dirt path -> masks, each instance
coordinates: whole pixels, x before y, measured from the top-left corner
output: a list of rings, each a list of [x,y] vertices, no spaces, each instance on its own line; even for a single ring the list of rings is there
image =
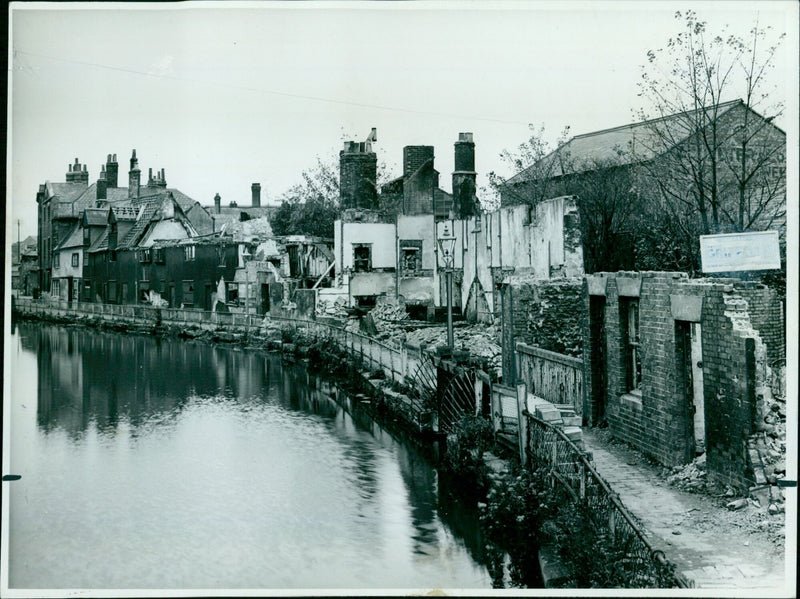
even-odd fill
[[[631,513],[639,520],[654,547],[663,550],[669,560],[676,564],[677,570],[694,582],[696,588],[781,589],[794,582],[785,578],[784,536],[785,514],[772,515],[750,503],[740,510],[732,511],[726,508],[729,498],[687,492],[669,485],[658,468],[650,464],[638,453],[621,444],[606,442],[595,430],[583,429],[583,437],[587,450],[592,452],[596,469],[611,486]]]

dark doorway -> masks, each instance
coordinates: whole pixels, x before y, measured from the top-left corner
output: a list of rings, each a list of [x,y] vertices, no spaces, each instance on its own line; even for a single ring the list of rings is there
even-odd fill
[[[262,283],[260,287],[260,291],[259,314],[263,315],[269,313],[270,309],[270,298],[269,285],[266,283]]]
[[[602,296],[591,295],[589,312],[590,326],[591,402],[589,413],[591,417],[591,425],[596,426],[604,422],[606,401],[607,383],[605,323],[604,318],[606,299]]]
[[[67,278],[68,284],[68,292],[67,299],[70,304],[73,302],[74,290],[74,279],[73,277],[69,277]]]

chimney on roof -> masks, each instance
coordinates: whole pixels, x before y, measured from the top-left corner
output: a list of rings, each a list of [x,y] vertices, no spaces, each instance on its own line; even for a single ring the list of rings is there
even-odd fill
[[[75,163],[68,166],[68,171],[66,175],[66,182],[85,183],[88,187],[88,172],[86,169],[86,165],[81,165],[78,158],[76,158]]]
[[[214,201],[215,213],[220,214],[221,212],[221,197],[217,192],[214,197]]]
[[[105,165],[101,165],[101,171],[96,187],[96,200],[107,200],[107,188],[106,169]]]
[[[108,154],[106,166],[106,181],[107,187],[115,188],[118,187],[118,169],[119,167],[116,154]]]
[[[164,174],[164,170],[162,167],[161,171],[157,171],[154,177],[152,168],[150,168],[147,186],[149,187],[166,188],[166,183]]]
[[[362,209],[376,209],[378,204],[376,183],[377,177],[377,156],[372,147],[372,142],[378,138],[373,129],[365,142],[345,141],[343,148],[340,152],[340,204],[343,209],[357,208]]]
[[[454,170],[452,177],[453,207],[459,218],[467,218],[478,213],[478,207],[476,195],[475,146],[472,133],[462,132],[455,143]]]
[[[252,207],[260,207],[261,199],[261,187],[260,183],[254,183],[251,185],[252,203]]]
[[[138,160],[136,156],[136,150],[133,149],[130,161],[128,196],[129,199],[135,199],[139,197],[140,177],[140,171],[138,167]]]

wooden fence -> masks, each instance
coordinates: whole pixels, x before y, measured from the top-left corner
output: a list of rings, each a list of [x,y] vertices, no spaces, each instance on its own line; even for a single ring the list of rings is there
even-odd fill
[[[573,407],[577,415],[582,415],[583,395],[583,366],[580,358],[564,355],[525,344],[517,341],[516,346],[517,374],[517,382],[525,382],[530,393],[555,404],[567,404]]]

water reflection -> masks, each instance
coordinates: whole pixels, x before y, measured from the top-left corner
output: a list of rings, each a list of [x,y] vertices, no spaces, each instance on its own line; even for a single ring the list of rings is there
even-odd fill
[[[441,495],[437,473],[421,450],[390,435],[366,417],[357,402],[326,381],[311,377],[305,369],[282,364],[278,356],[226,347],[22,323],[15,336],[22,351],[12,358],[19,367],[12,378],[12,469],[24,475],[11,491],[10,578],[12,587],[165,588],[327,588],[490,587],[490,580],[483,562],[475,512]],[[37,400],[35,415],[24,406],[35,379]]]

